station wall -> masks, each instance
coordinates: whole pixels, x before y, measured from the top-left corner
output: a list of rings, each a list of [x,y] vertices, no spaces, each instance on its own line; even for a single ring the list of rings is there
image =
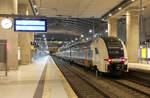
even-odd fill
[[[0,26],[0,40],[7,40],[7,64],[9,69],[17,69],[18,65],[18,33],[16,32],[14,32],[13,26],[11,29],[7,30],[3,29],[1,25]],[[4,17],[0,17],[0,22],[1,22],[3,18],[4,20]],[[10,18],[12,21],[14,20]]]

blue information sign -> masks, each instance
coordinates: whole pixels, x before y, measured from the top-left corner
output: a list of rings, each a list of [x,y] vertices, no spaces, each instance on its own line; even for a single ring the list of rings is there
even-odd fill
[[[46,32],[47,30],[47,23],[45,19],[14,19],[14,29],[15,31],[19,31],[20,33],[20,31],[27,32]]]

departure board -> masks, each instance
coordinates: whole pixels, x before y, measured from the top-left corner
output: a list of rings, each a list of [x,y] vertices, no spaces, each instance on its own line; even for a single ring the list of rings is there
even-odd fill
[[[14,31],[17,31],[22,32],[20,31],[25,32],[46,32],[47,30],[47,23],[45,19],[14,19]]]

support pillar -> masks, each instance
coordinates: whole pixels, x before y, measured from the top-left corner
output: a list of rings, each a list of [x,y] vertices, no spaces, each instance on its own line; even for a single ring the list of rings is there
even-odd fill
[[[111,37],[109,36],[116,37],[117,37],[117,31],[118,33],[117,28],[117,19],[113,18],[110,18],[108,21],[108,36]]]
[[[18,38],[18,42],[19,44],[21,57],[20,64],[29,64],[31,61],[31,57],[32,59],[31,54],[31,47],[30,49],[31,45],[30,43],[31,41],[31,32],[19,32]],[[28,15],[28,5],[24,4],[19,4],[19,10],[18,8],[19,13],[17,14],[22,15]]]
[[[128,62],[133,63],[137,63],[138,61],[138,55],[139,41],[139,18],[140,18],[139,16],[139,12],[135,11],[128,11],[127,14],[126,20],[127,34],[127,48],[128,58]]]
[[[30,37],[30,42],[34,42],[34,32],[31,32]],[[31,50],[30,57],[30,62],[32,62],[32,58],[34,55],[34,50]]]

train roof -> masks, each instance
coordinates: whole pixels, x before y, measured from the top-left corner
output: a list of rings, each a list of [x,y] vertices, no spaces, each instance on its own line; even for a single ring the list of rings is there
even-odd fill
[[[83,45],[86,46],[88,46],[94,41],[92,40],[84,42],[79,42],[71,45],[67,47],[62,49],[63,50],[73,47],[82,45],[81,46]],[[98,37],[103,39],[105,43],[112,41],[118,41],[120,39],[117,37]],[[97,38],[93,40],[99,39]]]

